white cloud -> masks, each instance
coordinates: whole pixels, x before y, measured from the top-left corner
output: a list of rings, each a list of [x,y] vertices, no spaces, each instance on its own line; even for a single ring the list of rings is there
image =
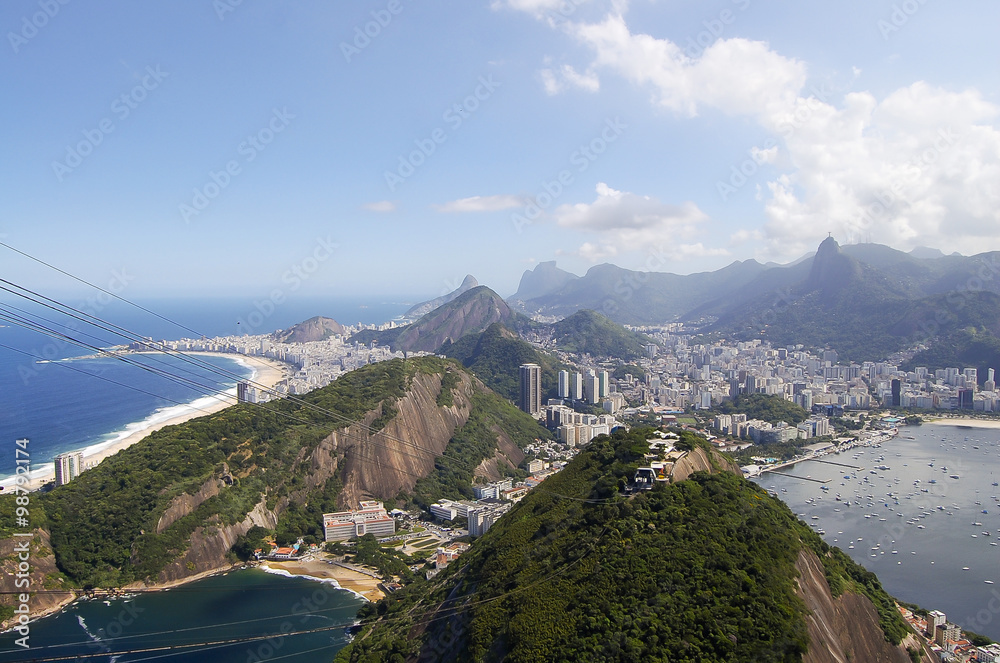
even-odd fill
[[[787,258],[813,248],[829,230],[841,241],[874,241],[905,250],[921,245],[937,246],[946,251],[979,252],[995,241],[1000,214],[1000,132],[993,124],[1000,109],[984,100],[977,91],[952,92],[918,82],[890,94],[880,102],[867,92],[847,95],[841,108],[814,103],[815,113],[802,113],[794,131],[786,131],[785,143],[795,169],[767,183],[771,196],[765,200],[766,257]]]
[[[780,174],[768,182],[756,181],[765,221],[758,234],[734,235],[732,241],[741,243],[763,235],[762,259],[795,258],[814,247],[831,231],[842,241],[870,240],[905,249],[921,244],[969,254],[995,247],[1000,216],[1000,132],[997,127],[998,108],[974,89],[955,92],[918,82],[891,92],[880,100],[871,92],[806,91],[807,65],[773,51],[767,43],[740,38],[719,39],[699,53],[686,53],[673,41],[632,32],[624,16],[625,3],[613,6],[601,20],[587,22],[579,17],[558,27],[589,50],[592,58],[581,67],[562,69],[595,77],[608,71],[652,92],[652,103],[692,118],[704,107],[751,118],[777,138],[779,143],[753,152],[754,161],[780,167]],[[612,218],[618,246],[626,236],[645,239],[653,232],[645,226],[639,197],[624,193],[618,198],[606,194],[590,205],[562,206],[556,214],[564,227],[596,226]],[[547,69],[541,74],[550,94],[570,88],[572,78]],[[650,226],[685,227],[683,213],[666,213],[671,222],[650,222]],[[852,66],[852,83],[858,81],[862,71]],[[509,0],[511,9],[523,3]]]
[[[600,84],[598,76],[590,71],[583,74],[579,73],[570,65],[564,65],[558,69],[552,69],[548,68],[541,70],[540,74],[547,94],[554,95],[570,88],[579,88],[592,93],[599,90]]]
[[[670,205],[651,197],[616,190],[601,182],[596,185],[597,197],[592,203],[563,204],[551,212],[556,224],[561,227],[593,235],[595,239],[585,241],[575,253],[592,262],[625,253],[644,250],[654,247],[666,247],[668,252],[677,257],[703,256],[726,254],[724,249],[706,249],[700,244],[681,244],[678,240],[692,237],[708,218],[694,203],[688,202],[678,205]]]
[[[732,114],[763,114],[773,107],[789,104],[805,82],[806,66],[799,61],[784,57],[770,50],[766,43],[737,38],[717,41],[706,49],[697,60],[688,57],[676,43],[648,35],[631,33],[623,16],[612,14],[599,23],[576,23],[568,27],[569,33],[593,50],[596,57],[591,68],[610,68],[635,84],[651,86],[655,91],[658,104],[693,117],[701,105],[713,107]]]
[[[396,204],[391,201],[384,200],[365,204],[363,208],[370,211],[385,213],[396,211]]]
[[[488,212],[499,211],[524,206],[528,201],[522,196],[502,194],[489,196],[475,196],[447,202],[433,207],[438,211],[448,213],[461,212]]]

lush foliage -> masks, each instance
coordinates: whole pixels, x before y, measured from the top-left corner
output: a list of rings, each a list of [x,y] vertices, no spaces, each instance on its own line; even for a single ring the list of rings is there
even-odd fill
[[[917,366],[923,366],[932,371],[949,367],[976,367],[980,385],[986,380],[988,368],[1000,369],[1000,338],[989,332],[972,327],[966,327],[946,335],[928,349],[916,354],[902,366],[906,370],[912,370]]]
[[[565,368],[558,360],[537,350],[531,345],[497,322],[479,334],[469,334],[452,343],[446,343],[439,349],[440,353],[459,361],[496,393],[515,403],[519,396],[519,366],[525,363],[537,363],[541,368],[543,400],[558,397],[558,371]]]
[[[413,574],[408,565],[416,561],[400,551],[382,547],[373,535],[367,534],[356,541],[353,557],[349,557],[348,561],[378,569],[383,579],[388,580],[395,576],[405,581],[413,580]]]
[[[636,430],[597,439],[563,471],[547,480],[484,535],[463,558],[431,582],[418,582],[361,612],[370,626],[338,657],[338,661],[386,661],[436,657],[440,660],[504,661],[799,661],[808,644],[803,603],[797,598],[795,562],[804,541],[818,549],[823,543],[782,504],[753,484],[729,473],[695,473],[689,480],[625,498],[620,491],[647,449],[646,431]],[[891,601],[865,571],[838,556],[827,572],[840,587],[863,585],[880,608]],[[885,624],[892,639],[901,620],[888,611]]]
[[[391,402],[405,394],[411,376],[429,362],[440,364],[441,360],[430,358],[419,360],[382,362],[348,373],[329,386],[306,395],[304,399],[331,412],[326,415],[289,400],[258,406],[241,405],[179,425],[161,429],[131,448],[108,459],[71,482],[37,498],[38,511],[45,514],[58,567],[79,585],[114,586],[154,576],[186,549],[189,538],[197,527],[238,524],[256,504],[266,498],[269,509],[282,497],[295,497],[277,529],[285,536],[315,532],[320,521],[316,514],[333,504],[338,487],[335,481],[309,493],[304,483],[308,453],[333,430],[377,407],[383,401]],[[161,517],[174,498],[184,493],[193,494],[223,474],[226,466],[234,480],[187,515],[156,531]]]
[[[802,407],[777,395],[755,394],[742,394],[730,401],[723,401],[714,409],[721,414],[743,413],[747,415],[749,419],[758,419],[776,424],[780,421],[784,421],[791,425],[795,425],[807,419],[810,414]]]
[[[645,352],[644,345],[651,342],[648,338],[627,329],[595,311],[585,309],[576,312],[551,326],[554,341],[559,348],[568,352],[587,354],[597,357],[611,357],[628,361],[643,356]]]

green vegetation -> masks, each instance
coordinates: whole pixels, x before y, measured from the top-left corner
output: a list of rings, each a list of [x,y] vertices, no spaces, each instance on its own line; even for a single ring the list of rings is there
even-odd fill
[[[494,454],[499,434],[504,433],[520,446],[524,446],[537,438],[551,439],[551,433],[539,425],[528,415],[493,394],[484,392],[472,395],[472,407],[467,423],[455,432],[443,454],[435,460],[435,469],[430,475],[417,481],[413,491],[413,499],[422,508],[426,508],[441,498],[458,499],[473,499],[474,471],[481,462]]]
[[[537,363],[541,368],[543,400],[558,397],[558,371],[567,368],[556,359],[539,351],[499,323],[490,326],[480,334],[469,334],[452,343],[447,341],[438,352],[459,361],[491,389],[504,398],[516,402],[519,396],[519,365],[526,363]]]
[[[595,311],[583,309],[552,325],[553,338],[557,346],[564,351],[591,355],[597,357],[611,357],[628,361],[643,356],[645,352],[644,345],[651,342],[647,337],[631,331]]]
[[[639,366],[634,364],[624,364],[615,369],[611,376],[619,380],[623,379],[627,375],[632,375],[636,380],[642,382],[645,378],[645,370]]]
[[[330,385],[304,396],[304,400],[340,415],[335,418],[286,399],[261,406],[241,405],[179,425],[163,428],[126,451],[109,458],[72,482],[32,499],[31,515],[49,530],[58,568],[76,585],[111,587],[154,577],[168,564],[184,553],[196,528],[232,525],[242,521],[259,502],[274,509],[282,498],[288,498],[276,530],[276,538],[284,543],[301,536],[321,539],[320,514],[333,509],[341,486],[336,478],[310,490],[304,480],[310,470],[311,454],[319,443],[346,420],[356,420],[383,404],[383,419],[396,400],[404,396],[415,373],[442,373],[449,362],[435,357],[380,362],[346,374]],[[226,466],[234,480],[187,514],[168,524],[160,519],[177,495],[193,494],[219,480]],[[504,425],[515,431],[520,424],[508,424],[505,416]]]
[[[759,419],[774,424],[784,421],[793,426],[807,419],[810,414],[803,408],[777,395],[755,394],[743,394],[730,401],[723,401],[714,410],[721,414],[743,413],[747,415],[749,419]]]
[[[231,551],[238,559],[245,562],[253,558],[255,550],[264,548],[264,543],[265,538],[270,535],[270,531],[262,527],[257,526],[253,526],[246,534],[239,536],[236,542],[232,547]],[[269,552],[265,548],[264,553]]]
[[[414,577],[413,572],[409,569],[409,565],[415,563],[414,559],[398,550],[385,549],[379,544],[374,536],[367,533],[356,541],[354,555],[346,560],[357,564],[371,567],[377,569],[384,580],[390,580],[394,575],[404,581],[411,581]]]
[[[913,358],[901,367],[905,370],[912,370],[917,366],[923,366],[932,371],[949,367],[977,367],[980,385],[985,379],[989,368],[1000,369],[1000,338],[986,329],[969,326],[954,331],[945,335],[928,349],[916,354]]]
[[[451,407],[454,405],[453,392],[460,382],[459,374],[452,370],[446,369],[442,375],[441,388],[437,398],[436,404],[440,407]]]
[[[827,546],[781,502],[737,475],[696,473],[688,480],[627,497],[621,491],[647,450],[648,429],[599,437],[560,473],[546,480],[545,491],[534,491],[488,531],[461,559],[430,581],[419,580],[382,601],[362,608],[365,629],[336,659],[342,663],[424,659],[483,661],[799,661],[809,645],[803,604],[796,594],[796,560],[805,545],[823,558],[827,575],[840,591],[862,591],[875,601],[888,640],[896,642],[906,626],[873,576]],[[683,431],[688,447],[705,443]]]

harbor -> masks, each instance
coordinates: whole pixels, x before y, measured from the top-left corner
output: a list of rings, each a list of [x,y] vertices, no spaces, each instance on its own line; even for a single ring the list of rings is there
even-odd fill
[[[967,429],[954,426],[928,425],[904,428],[904,435],[892,429],[833,451],[826,450],[765,468],[751,479],[784,501],[792,511],[830,544],[840,548],[863,566],[877,574],[885,589],[900,600],[943,611],[963,627],[1000,641],[1000,616],[988,607],[997,603],[994,585],[1000,581],[1000,431],[986,428]],[[795,466],[793,475],[778,470]]]

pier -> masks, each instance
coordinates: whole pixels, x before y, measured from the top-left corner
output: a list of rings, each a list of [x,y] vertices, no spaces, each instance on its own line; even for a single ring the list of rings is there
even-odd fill
[[[802,480],[810,481],[823,484],[829,483],[833,479],[818,479],[810,477],[806,477],[794,475],[782,472],[775,472],[774,473],[779,475]]]
[[[844,467],[850,468],[856,470],[863,470],[867,468],[860,466],[854,466],[849,464],[839,463],[831,461],[816,459],[810,459],[818,463],[824,463]]]

